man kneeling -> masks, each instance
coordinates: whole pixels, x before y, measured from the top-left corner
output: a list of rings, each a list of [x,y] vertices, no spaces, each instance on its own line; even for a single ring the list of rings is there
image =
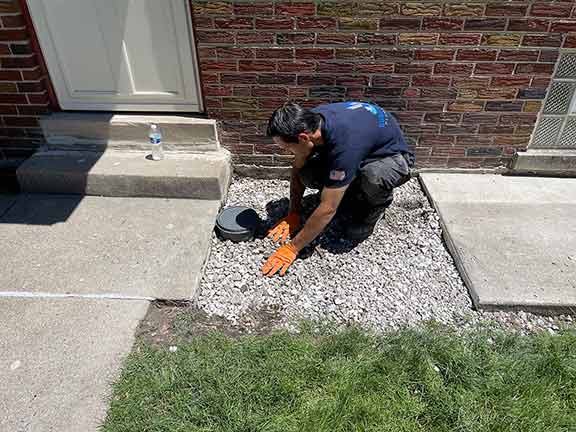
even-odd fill
[[[270,119],[267,134],[273,138],[275,143],[295,155],[291,178],[289,214],[268,233],[272,239],[285,242],[291,237],[291,241],[285,244],[268,259],[263,268],[263,273],[271,277],[278,272],[283,275],[296,258],[297,254],[323,231],[335,215],[341,204],[350,213],[351,219],[345,233],[349,239],[360,241],[369,237],[393,200],[393,189],[410,180],[410,168],[414,162],[414,154],[409,150],[399,126],[394,117],[376,105],[358,102],[346,102],[318,106],[312,110],[305,109],[296,104],[288,103],[275,111]],[[303,195],[306,187],[321,190],[321,202],[296,236],[301,226],[301,208]]]

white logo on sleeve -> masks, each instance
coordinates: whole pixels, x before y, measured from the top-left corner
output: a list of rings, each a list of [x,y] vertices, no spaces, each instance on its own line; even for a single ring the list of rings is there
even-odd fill
[[[341,170],[332,170],[330,173],[330,180],[337,181],[343,181],[346,177],[346,172]]]

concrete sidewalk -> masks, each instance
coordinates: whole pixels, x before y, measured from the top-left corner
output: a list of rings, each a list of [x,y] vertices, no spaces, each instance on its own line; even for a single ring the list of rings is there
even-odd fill
[[[440,215],[446,241],[476,306],[485,309],[498,309],[517,308],[542,312],[571,310],[576,304],[576,179],[541,178],[467,174],[438,174],[427,173],[420,176],[423,186]]]

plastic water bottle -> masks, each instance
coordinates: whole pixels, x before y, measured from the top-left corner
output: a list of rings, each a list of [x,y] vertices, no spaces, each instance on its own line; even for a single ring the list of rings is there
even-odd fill
[[[163,160],[164,156],[162,140],[162,134],[159,126],[155,124],[150,124],[149,135],[150,143],[152,146],[152,159],[156,161]]]

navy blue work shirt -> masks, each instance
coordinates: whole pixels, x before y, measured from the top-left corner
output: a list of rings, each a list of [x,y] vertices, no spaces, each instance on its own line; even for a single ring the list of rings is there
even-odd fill
[[[354,179],[363,162],[382,158],[400,153],[408,155],[409,160],[414,161],[414,154],[409,150],[397,121],[392,115],[376,105],[362,102],[345,102],[317,106],[312,111],[322,115],[324,120],[321,127],[324,145],[317,149],[318,156],[326,163],[329,168],[324,181],[324,187],[339,188],[349,185]]]

